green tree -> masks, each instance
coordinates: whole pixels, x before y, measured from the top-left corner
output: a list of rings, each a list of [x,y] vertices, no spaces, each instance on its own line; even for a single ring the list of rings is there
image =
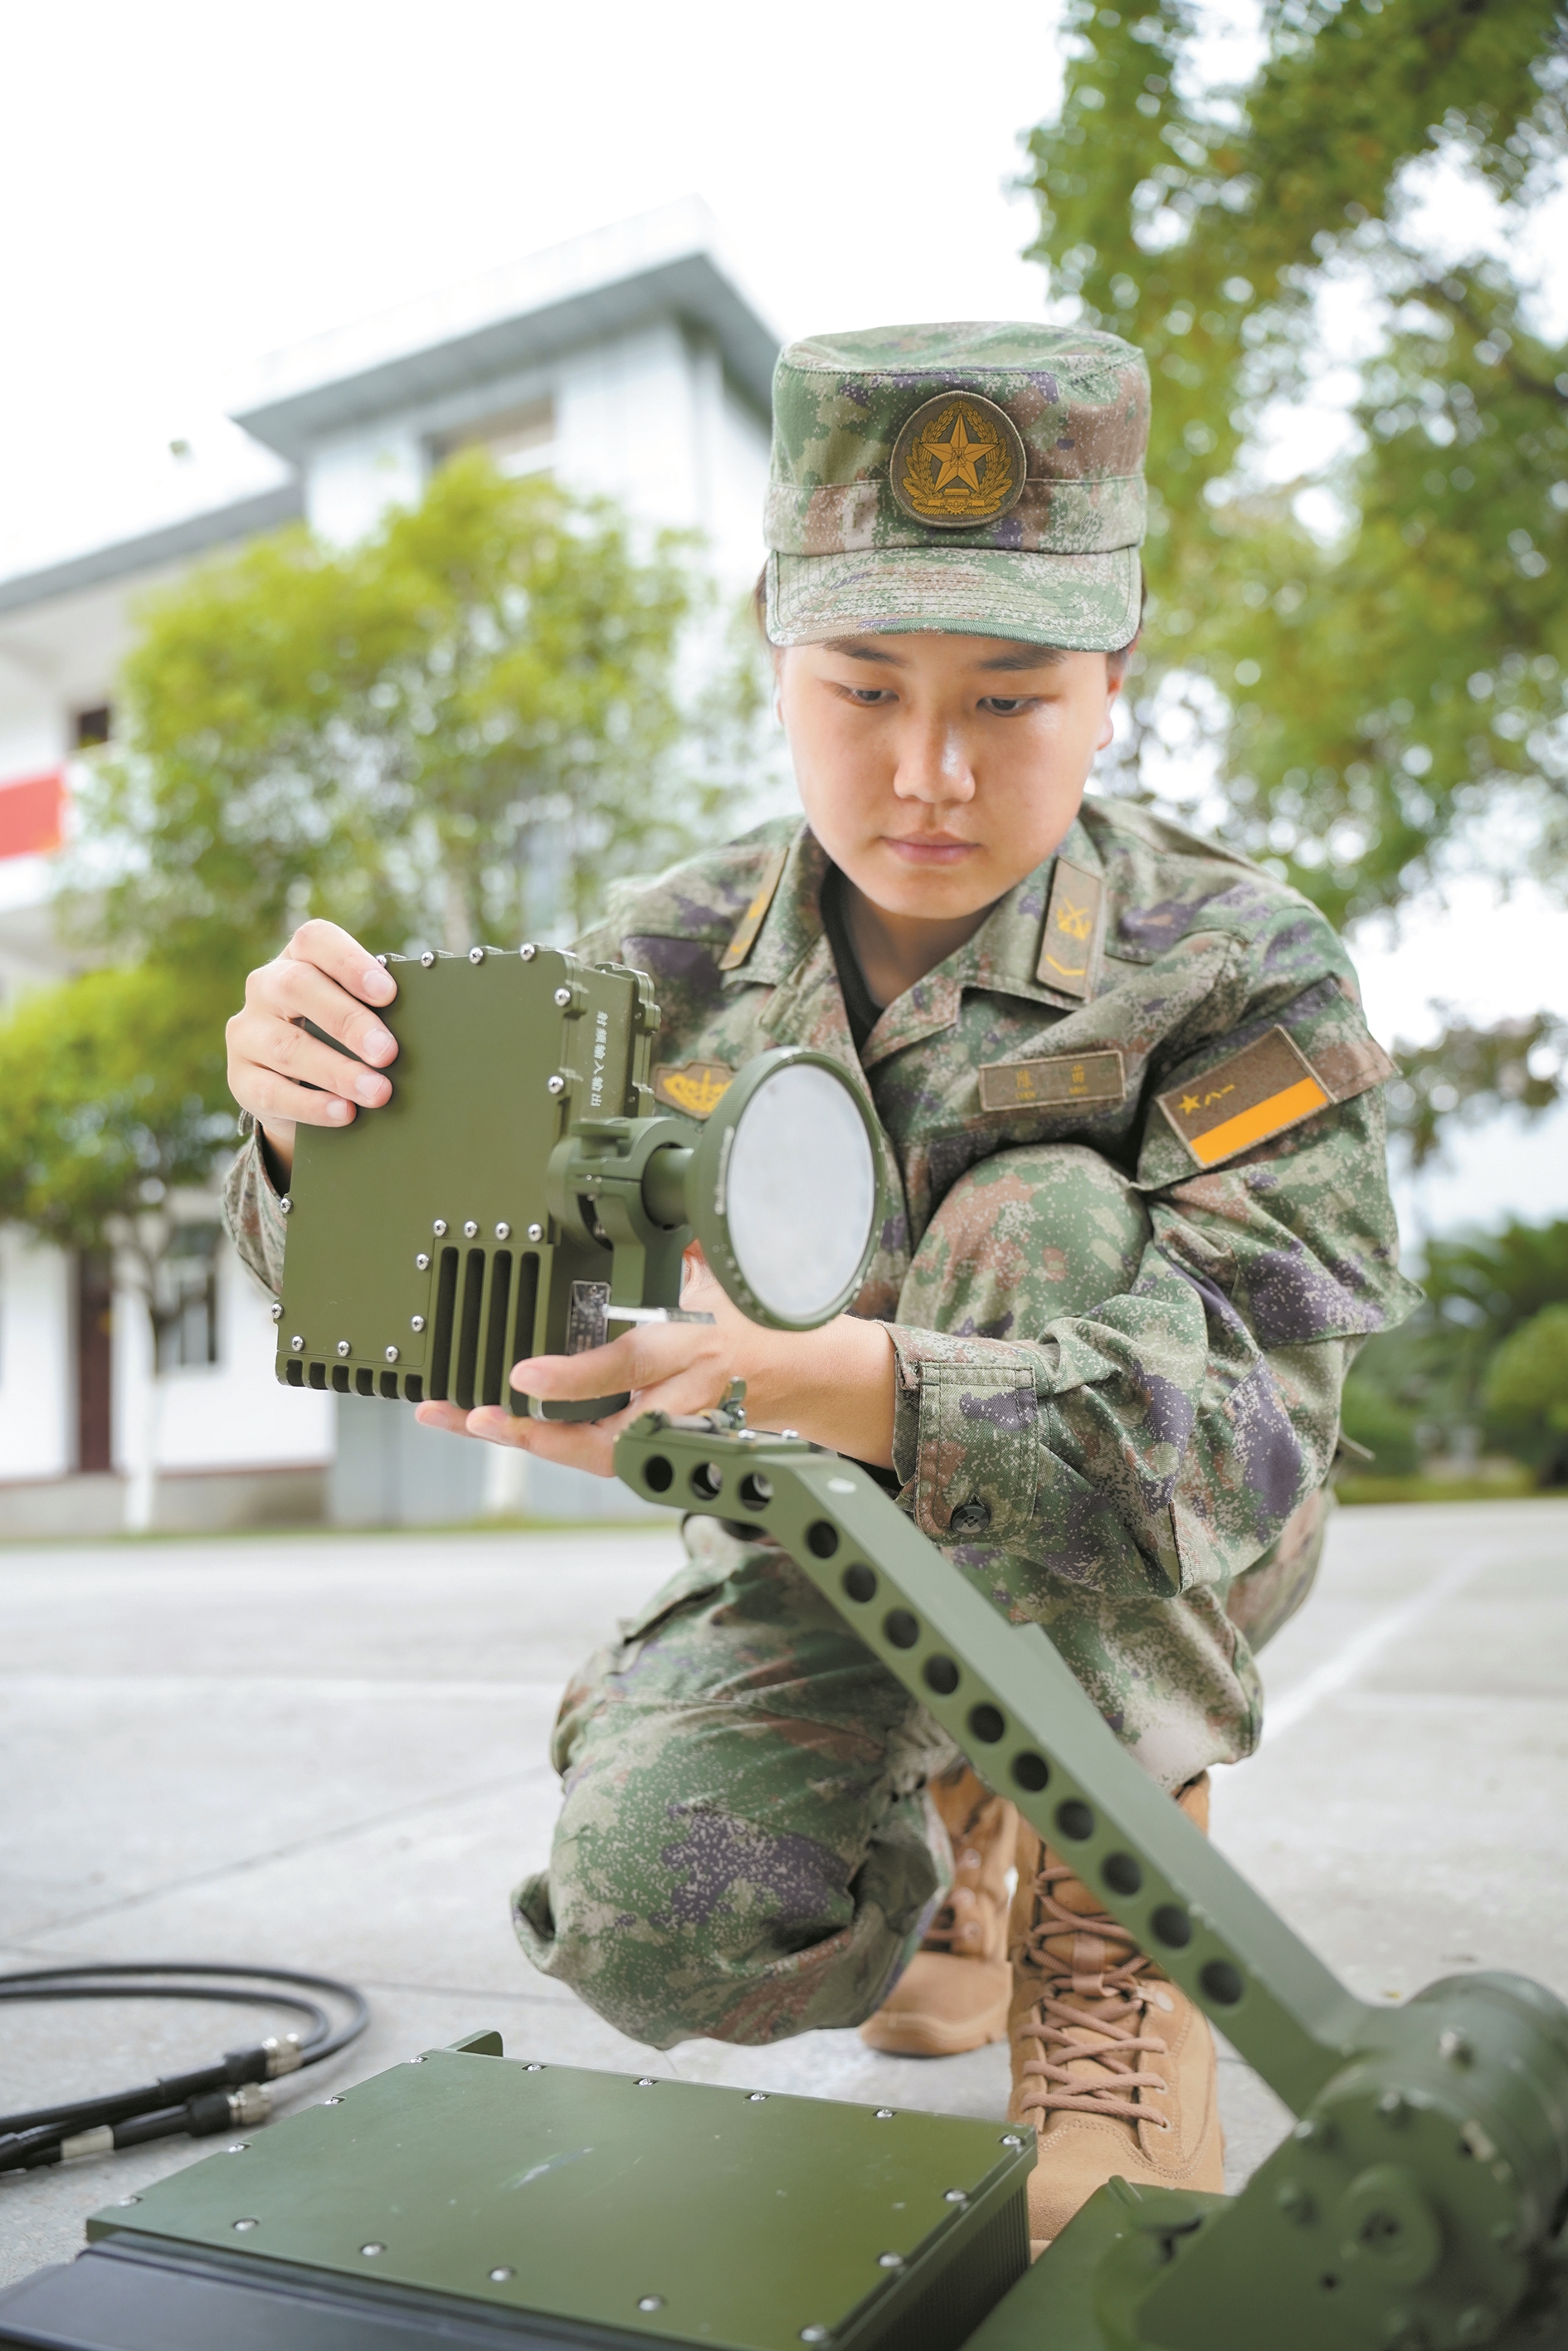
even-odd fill
[[[1543,1484],[1568,1484],[1568,1302],[1546,1306],[1515,1329],[1493,1356],[1486,1377],[1485,1398],[1493,1421],[1514,1437],[1516,1446],[1538,1460]]]
[[[585,918],[607,875],[677,855],[715,800],[717,785],[691,755],[677,674],[683,644],[704,597],[685,541],[663,532],[643,548],[619,510],[538,475],[506,479],[475,452],[440,469],[417,508],[395,511],[368,541],[342,549],[297,527],[260,540],[148,601],[122,683],[130,748],[101,770],[83,815],[88,851],[78,870],[112,940],[232,974],[270,952],[306,914],[324,912],[380,941],[464,945]]]
[[[1070,0],[1064,101],[1029,141],[1043,260],[1057,301],[1142,343],[1154,372],[1148,608],[1121,788],[1147,792],[1173,745],[1209,750],[1230,836],[1345,921],[1389,908],[1464,863],[1568,880],[1568,350],[1542,339],[1521,275],[1481,251],[1457,264],[1423,235],[1419,193],[1436,167],[1499,204],[1513,251],[1529,215],[1554,183],[1564,151],[1568,49],[1561,0],[1263,0],[1264,57],[1245,87],[1220,87],[1204,71],[1206,14],[1190,0],[1155,0],[1128,11]],[[1324,301],[1354,298],[1365,340],[1349,449],[1282,484],[1260,460],[1265,434],[1291,435],[1291,408],[1322,376]],[[1438,1050],[1476,1079],[1478,1107],[1521,1100],[1518,1026],[1481,1031],[1458,1025]],[[1417,1152],[1430,1153],[1455,1078],[1416,1066],[1407,1113]],[[1529,1079],[1557,1099],[1561,1071],[1539,1050]],[[1338,527],[1308,528],[1327,509]]]
[[[140,1298],[148,1318],[154,1376],[141,1424],[132,1428],[126,1523],[138,1530],[150,1525],[153,1515],[160,1392],[156,1376],[164,1334],[179,1309],[167,1278],[171,1250],[179,1247],[176,1193],[210,1187],[216,1155],[234,1132],[234,1107],[224,1085],[223,997],[192,973],[147,966],[100,969],[26,995],[0,1025],[0,1223],[15,1223],[68,1253],[112,1252],[120,1286]]]

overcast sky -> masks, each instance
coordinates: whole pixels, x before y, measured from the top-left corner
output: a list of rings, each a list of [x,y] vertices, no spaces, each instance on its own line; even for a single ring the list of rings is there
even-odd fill
[[[273,0],[262,10],[202,0],[85,1],[5,11],[0,60],[0,575],[116,536],[269,476],[275,465],[223,422],[259,354],[694,191],[711,205],[753,296],[784,335],[898,319],[1041,316],[1044,280],[1021,256],[1033,214],[1009,187],[1023,163],[1018,134],[1054,106],[1061,88],[1052,0],[992,0],[978,14],[930,0],[854,19],[711,0],[602,0],[572,8],[480,0]],[[1394,954],[1364,943],[1369,1008],[1386,1033],[1418,1033],[1431,995],[1452,995],[1480,1018],[1562,999],[1568,918],[1534,897],[1503,915],[1471,910],[1463,972],[1456,972],[1447,918],[1426,914]],[[1568,1130],[1558,1121],[1527,1147],[1472,1147],[1449,1189],[1428,1187],[1433,1224],[1514,1204],[1529,1213],[1568,1212]],[[1252,15],[1248,0],[1208,0],[1212,58],[1246,66]],[[1451,207],[1459,237],[1478,217],[1469,201]],[[193,461],[169,455],[174,439],[193,444]]]

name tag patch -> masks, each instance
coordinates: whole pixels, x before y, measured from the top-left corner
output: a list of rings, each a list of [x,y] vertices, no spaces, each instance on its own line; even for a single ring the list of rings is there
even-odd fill
[[[656,1064],[652,1073],[652,1091],[657,1100],[693,1119],[707,1119],[733,1081],[734,1071],[730,1066],[717,1061],[691,1061],[682,1065]]]
[[[978,1071],[982,1111],[992,1112],[1039,1106],[1118,1103],[1126,1098],[1126,1078],[1122,1053],[1116,1050],[1101,1050],[1077,1056],[1058,1056],[1031,1061],[982,1065]]]
[[[1251,1045],[1187,1083],[1157,1096],[1158,1105],[1199,1166],[1210,1167],[1290,1128],[1328,1106],[1334,1099],[1312,1066],[1282,1029],[1276,1026]]]
[[[1086,999],[1091,993],[1103,885],[1099,877],[1059,857],[1054,868],[1036,977],[1040,983],[1067,996]]]

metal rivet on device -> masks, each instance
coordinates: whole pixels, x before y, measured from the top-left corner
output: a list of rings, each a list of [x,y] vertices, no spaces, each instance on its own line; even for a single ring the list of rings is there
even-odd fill
[[[530,2073],[539,2073],[546,2069],[542,2063],[535,2061],[526,2064],[524,2070]]]
[[[509,2265],[501,2264],[492,2268],[489,2273],[490,2282],[500,2283],[509,2281],[514,2274],[514,2269]]]
[[[566,1080],[557,1072],[547,1080],[547,1090],[550,1094],[558,1096],[565,1091]]]
[[[1009,2133],[1002,2136],[1000,2143],[1003,2146],[1012,2149],[1020,2148],[1023,2143],[1021,2137],[1015,2134]]]
[[[498,1239],[504,1242],[511,1238],[511,1227],[509,1223],[504,1220],[497,1223],[495,1229],[495,1235]]]
[[[545,1229],[541,1223],[533,1222],[526,1228],[527,1238],[532,1242],[539,1242],[543,1240]]]
[[[655,2294],[640,2296],[636,2306],[642,2312],[653,2312],[662,2309],[664,2305],[664,2297]]]
[[[335,2095],[327,2098],[323,2103],[328,2106],[338,2106],[344,2102],[341,2095]]]
[[[884,2252],[877,2256],[878,2266],[886,2270],[900,2269],[904,2264],[904,2258],[900,2253],[894,2252]]]
[[[554,1000],[557,1007],[564,1008],[570,1005],[572,998],[572,992],[569,987],[564,986],[556,988],[554,994]]]
[[[968,2201],[967,2192],[960,2189],[950,2189],[944,2193],[944,2200],[951,2204],[961,2205]]]
[[[421,954],[420,960],[421,967],[427,969],[432,967],[436,958],[433,953],[428,950]]]
[[[280,1213],[286,1216],[292,1212],[293,1202],[289,1196],[286,1195],[280,1196],[278,1203]]]
[[[830,2339],[828,2329],[821,2325],[809,2325],[800,2331],[800,2339],[803,2343],[816,2344],[827,2343]]]
[[[410,1328],[417,1332],[422,1332],[425,1327],[425,1317],[416,1314],[410,1318]]]
[[[889,2119],[893,2118],[895,2110],[884,2107],[875,2110],[875,2118],[880,2120]]]
[[[537,947],[531,944],[525,944],[519,949],[521,959],[524,962],[531,962],[537,953]]]
[[[280,1301],[275,1301],[270,1310],[271,1317],[275,1322],[281,1320],[283,1309]]]
[[[484,948],[476,946],[469,951],[469,958],[471,965],[477,966],[483,963],[484,959]]]
[[[656,2086],[655,2077],[643,2076],[637,2078],[634,2085],[639,2087]]]
[[[116,2200],[120,2208],[127,2208],[137,2205],[142,2200],[139,2194],[131,2194]]]
[[[347,1357],[351,1352],[350,1343],[346,1340],[340,1340],[337,1344],[336,1351],[339,1357]]]
[[[386,2249],[384,2242],[374,2241],[362,2244],[359,2250],[364,2257],[375,2257],[384,2252]]]
[[[447,1220],[443,1218],[433,1219],[432,1229],[434,1234],[438,1237],[442,1237],[447,1233],[448,1228]]]
[[[259,2225],[255,2218],[242,2218],[234,2220],[231,2225],[235,2231],[244,2232],[253,2230]]]
[[[766,2102],[768,2094],[758,2092],[754,2092],[748,2095],[748,2103],[762,2103]]]
[[[290,1343],[291,1350],[296,1353],[303,1352],[305,1342],[302,1334],[296,1334],[291,1337]]]
[[[465,1236],[471,1239],[477,1237],[480,1228],[477,1221],[471,1218],[465,1221],[462,1228]]]
[[[384,968],[388,966],[389,957],[385,953],[377,955],[375,961]]]
[[[431,1261],[429,1253],[421,1251],[416,1254],[415,1261],[417,1269],[422,1271],[429,1269]]]
[[[400,1350],[395,1344],[389,1344],[384,1351],[385,1359],[389,1364],[399,1361]]]
[[[249,2142],[235,2142],[229,2144],[225,2151],[232,2155],[236,2155],[249,2150]]]

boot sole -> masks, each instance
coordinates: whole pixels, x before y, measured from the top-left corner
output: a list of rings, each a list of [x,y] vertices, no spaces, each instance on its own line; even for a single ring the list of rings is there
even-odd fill
[[[1009,2005],[1004,2003],[988,2015],[958,2028],[939,2019],[916,2015],[893,2020],[876,2014],[859,2028],[861,2039],[879,2053],[920,2057],[937,2057],[965,2053],[1006,2039]]]

